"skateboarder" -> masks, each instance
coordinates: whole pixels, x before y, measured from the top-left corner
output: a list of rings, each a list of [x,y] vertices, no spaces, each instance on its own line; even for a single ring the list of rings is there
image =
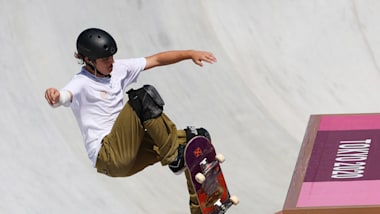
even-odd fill
[[[118,49],[115,41],[111,35],[102,29],[90,28],[81,32],[77,39],[77,51],[75,56],[83,65],[80,71],[60,90],[53,88],[46,89],[45,96],[48,103],[53,107],[62,106],[71,107],[81,131],[89,158],[98,172],[113,177],[122,177],[134,175],[148,166],[159,162],[163,165],[167,165],[175,173],[179,173],[184,170],[183,150],[187,141],[195,135],[205,135],[209,137],[206,129],[192,129],[178,130],[174,124],[163,111],[164,102],[154,87],[147,85],[139,89],[128,91],[129,101],[124,104],[123,96],[127,86],[136,81],[141,72],[157,66],[167,65],[186,60],[192,60],[196,65],[203,66],[202,62],[213,63],[217,61],[212,53],[204,51],[188,50],[170,51],[158,53],[151,56],[138,58],[115,60],[114,56]],[[187,181],[190,195],[190,205],[191,213],[200,213],[195,193],[189,181]],[[186,173],[186,177],[190,176]]]

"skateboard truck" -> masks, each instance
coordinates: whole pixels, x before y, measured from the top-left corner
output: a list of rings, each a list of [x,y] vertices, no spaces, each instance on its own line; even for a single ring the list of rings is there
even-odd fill
[[[215,202],[214,206],[215,206],[218,213],[218,214],[225,213],[225,212],[228,208],[228,207],[232,205],[230,205],[227,207],[222,203],[220,199],[219,200]]]
[[[210,171],[214,169],[214,168],[218,163],[222,163],[225,161],[225,157],[221,154],[217,154],[215,157],[215,161],[208,163],[207,158],[204,158],[199,164],[201,168],[202,172],[203,173],[197,173],[195,177],[196,181],[201,184],[206,180],[206,178],[210,172]]]
[[[223,214],[233,205],[237,205],[239,202],[239,200],[237,196],[231,196],[228,201],[229,202],[222,203],[221,199],[220,199],[214,203],[214,205],[216,208],[216,213],[219,214]]]

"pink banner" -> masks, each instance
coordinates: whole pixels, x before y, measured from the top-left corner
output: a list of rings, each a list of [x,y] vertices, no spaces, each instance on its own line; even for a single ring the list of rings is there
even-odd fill
[[[372,205],[376,205],[380,204],[380,180],[371,180],[369,181],[363,181],[323,182],[304,182],[302,186],[300,194],[298,200],[297,207],[304,207],[327,206],[353,206]]]
[[[322,115],[318,131],[319,130],[357,130],[380,129],[380,114],[359,114],[357,115],[331,115],[323,116]]]
[[[298,200],[297,207],[345,206],[380,205],[380,114],[360,114],[356,115],[322,115],[318,130]]]

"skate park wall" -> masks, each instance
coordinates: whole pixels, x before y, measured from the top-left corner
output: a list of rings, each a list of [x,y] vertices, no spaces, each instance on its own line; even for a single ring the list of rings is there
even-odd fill
[[[256,0],[228,1],[204,0],[116,1],[85,0],[81,1],[1,0],[0,11],[2,30],[0,34],[2,75],[0,79],[1,115],[0,174],[2,198],[0,206],[1,213],[170,213],[188,213],[188,198],[184,176],[174,176],[168,168],[157,164],[132,177],[124,178],[110,178],[96,173],[87,157],[75,119],[68,108],[53,109],[45,103],[44,90],[49,87],[61,88],[81,67],[74,58],[76,36],[85,28],[96,27],[105,29],[115,37],[119,48],[116,58],[140,57],[171,49],[198,49],[212,51],[218,59],[217,63],[198,67],[189,61],[166,67],[156,68],[143,73],[135,87],[148,83],[156,86],[166,103],[165,111],[179,129],[189,125],[206,127],[210,132],[217,150],[225,155],[227,161],[222,165],[231,193],[240,197],[241,203],[228,213],[274,213],[283,207],[284,202],[310,114],[328,114],[378,112],[380,108],[378,92],[380,88],[380,25],[380,2],[375,0],[350,1]]]

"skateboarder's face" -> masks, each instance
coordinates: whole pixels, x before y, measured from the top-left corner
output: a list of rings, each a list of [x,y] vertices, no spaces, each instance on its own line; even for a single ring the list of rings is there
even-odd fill
[[[104,58],[96,59],[95,63],[96,69],[102,73],[102,74],[107,75],[111,73],[113,68],[114,59],[113,56],[111,56]]]

